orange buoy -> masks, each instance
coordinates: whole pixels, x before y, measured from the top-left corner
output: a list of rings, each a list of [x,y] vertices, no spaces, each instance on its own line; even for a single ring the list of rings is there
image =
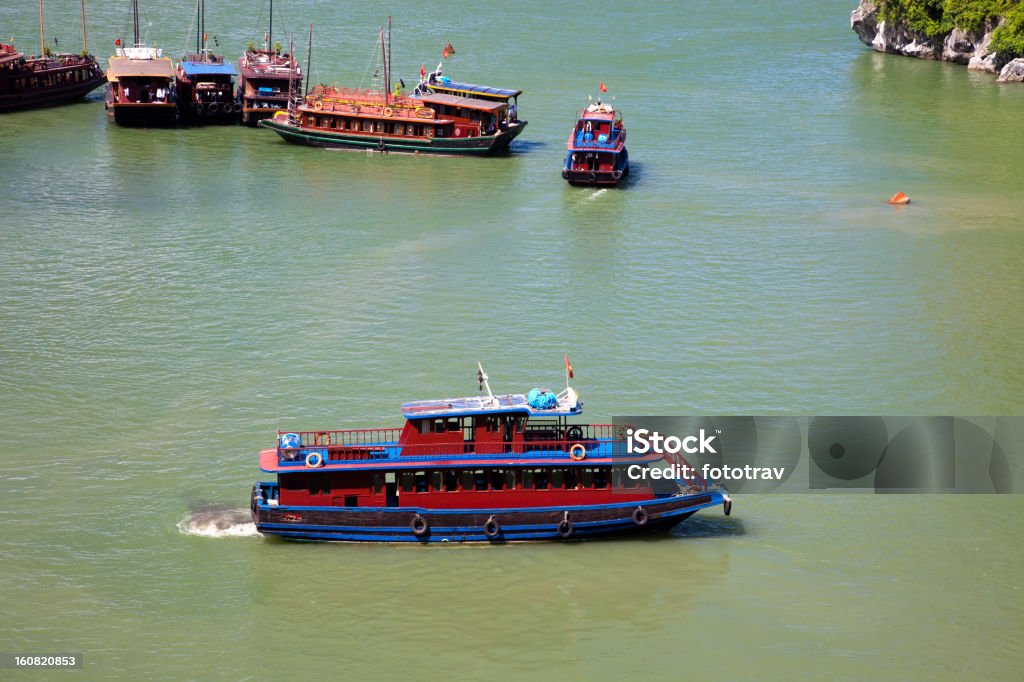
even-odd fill
[[[906,194],[902,192],[898,192],[889,199],[888,203],[895,205],[905,205],[910,203],[910,198]]]

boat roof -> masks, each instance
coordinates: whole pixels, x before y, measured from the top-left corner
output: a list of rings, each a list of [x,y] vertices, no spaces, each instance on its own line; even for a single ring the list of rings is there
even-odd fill
[[[453,82],[441,82],[435,81],[428,84],[431,89],[440,89],[484,95],[506,98],[517,97],[522,94],[522,90],[516,90],[497,88],[488,86],[465,83]]]
[[[476,110],[492,112],[508,105],[503,101],[492,101],[466,97],[460,97],[443,94],[436,93],[420,96],[421,101],[430,104],[435,104],[459,107]]]
[[[511,412],[522,413],[532,416],[568,416],[582,413],[582,404],[574,390],[569,389],[558,395],[557,405],[550,409],[540,409],[532,407],[524,394],[517,394],[478,396],[437,400],[412,401],[402,404],[402,412],[406,419],[415,419],[481,415],[507,413]]]
[[[112,56],[109,61],[109,66],[107,72],[108,80],[114,82],[123,77],[159,77],[174,78],[174,70],[172,62],[169,58],[143,59],[132,59],[128,57]]]
[[[24,54],[16,49],[13,45],[4,44],[0,44],[0,64],[5,63],[23,58]]]
[[[233,65],[227,62],[221,63],[190,61],[182,61],[181,66],[186,75],[190,76],[213,75],[227,75],[234,76],[238,74]]]
[[[609,104],[598,102],[589,105],[583,111],[580,117],[581,120],[615,120],[618,112]]]

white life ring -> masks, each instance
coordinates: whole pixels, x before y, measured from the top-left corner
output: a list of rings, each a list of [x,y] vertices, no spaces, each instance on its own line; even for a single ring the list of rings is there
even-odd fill
[[[323,455],[317,451],[313,451],[308,453],[305,459],[305,464],[307,468],[318,468],[323,466]]]

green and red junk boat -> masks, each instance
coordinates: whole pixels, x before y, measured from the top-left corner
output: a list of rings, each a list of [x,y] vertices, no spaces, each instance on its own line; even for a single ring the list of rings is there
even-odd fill
[[[277,113],[270,119],[260,121],[258,126],[272,129],[289,142],[321,147],[388,152],[427,153],[450,155],[490,155],[508,151],[511,141],[521,133],[527,123],[510,117],[508,98],[488,99],[439,93],[422,93],[415,96],[403,95],[400,87],[392,91],[388,41],[382,29],[380,37],[382,80],[378,89],[350,89],[317,85],[305,97],[291,101],[287,113]]]
[[[725,490],[704,480],[636,480],[625,473],[631,464],[645,465],[661,459],[661,454],[630,455],[620,425],[571,423],[582,411],[582,401],[570,386],[557,395],[535,389],[528,395],[493,395],[481,368],[479,376],[487,396],[404,403],[405,422],[403,428],[279,432],[277,446],[260,452],[260,469],[277,477],[276,482],[258,482],[252,490],[251,512],[259,532],[292,540],[429,543],[465,542],[492,543],[588,539],[670,529],[701,509],[723,504],[728,514],[732,503]]]
[[[599,102],[588,105],[579,116],[576,124],[568,139],[567,150],[562,175],[572,186],[616,186],[629,172],[628,153],[625,146],[626,132],[620,113],[608,104]]]

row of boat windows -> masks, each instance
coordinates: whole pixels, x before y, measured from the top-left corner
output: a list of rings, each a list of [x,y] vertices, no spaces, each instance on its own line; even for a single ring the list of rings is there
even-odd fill
[[[416,124],[410,124],[347,118],[338,116],[312,115],[307,115],[305,123],[307,126],[333,130],[357,131],[367,133],[394,135],[404,135],[420,137],[445,137],[448,126],[439,126]]]
[[[13,79],[10,82],[11,91],[16,92],[27,89],[35,89],[41,87],[59,86],[87,81],[92,77],[91,71],[85,68],[61,72],[40,77],[36,76]]]
[[[494,492],[508,490],[558,490],[607,489],[611,484],[611,468],[597,468],[581,468],[563,469],[559,468],[464,470],[401,472],[398,476],[399,489],[406,493],[451,492]],[[374,474],[372,486],[375,493],[380,493],[384,488],[384,475]],[[623,482],[636,483],[627,477],[623,477]]]

